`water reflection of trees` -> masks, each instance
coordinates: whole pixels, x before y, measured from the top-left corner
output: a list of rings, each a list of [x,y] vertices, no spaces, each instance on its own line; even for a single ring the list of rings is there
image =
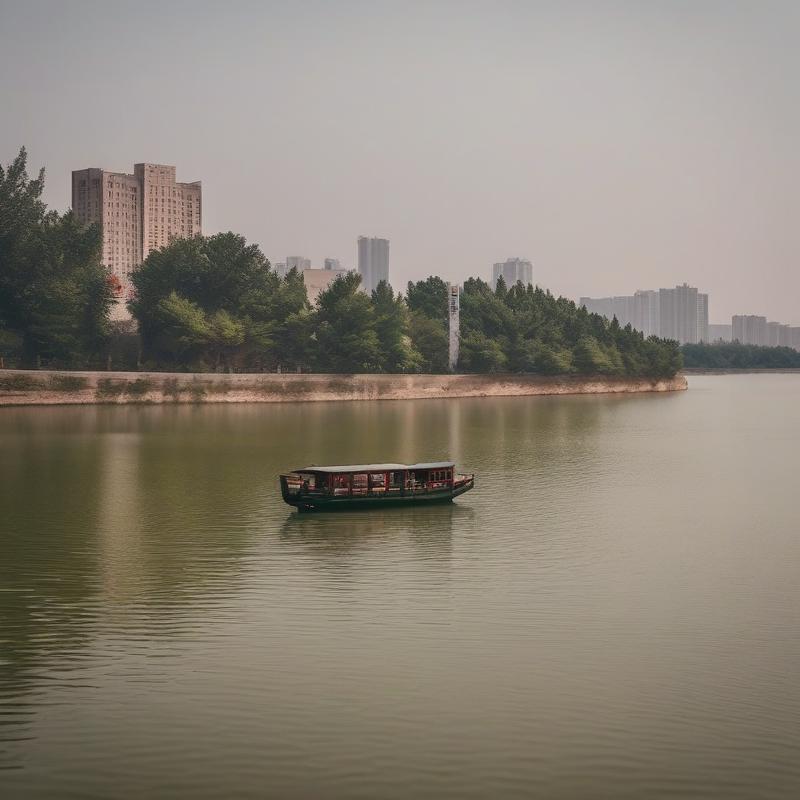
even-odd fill
[[[232,590],[231,577],[236,575],[241,554],[261,521],[252,504],[264,501],[263,475],[250,464],[251,484],[243,481],[223,452],[213,459],[192,423],[191,409],[177,419],[159,409],[127,408],[86,409],[29,409],[14,411],[0,419],[0,505],[2,520],[0,543],[0,769],[20,766],[19,743],[27,738],[37,703],[31,698],[49,684],[67,686],[78,678],[82,655],[101,633],[124,639],[133,632],[154,638],[178,635],[191,620],[197,605]]]
[[[64,425],[35,425],[28,414],[13,413],[3,419],[0,453],[0,508],[2,512],[2,534],[0,538],[0,769],[19,765],[14,756],[18,742],[24,740],[35,710],[29,700],[51,666],[68,664],[76,651],[83,649],[91,637],[86,621],[93,613],[93,599],[96,594],[98,566],[94,556],[99,508],[99,495],[88,488],[99,484],[102,472],[102,446],[98,440],[88,440],[76,448]]]

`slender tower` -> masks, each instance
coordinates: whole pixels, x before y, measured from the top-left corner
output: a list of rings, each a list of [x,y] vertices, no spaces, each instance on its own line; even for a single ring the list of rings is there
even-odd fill
[[[455,371],[458,362],[459,354],[460,328],[460,288],[458,284],[452,284],[448,283],[448,309],[449,331],[449,367],[451,371]]]

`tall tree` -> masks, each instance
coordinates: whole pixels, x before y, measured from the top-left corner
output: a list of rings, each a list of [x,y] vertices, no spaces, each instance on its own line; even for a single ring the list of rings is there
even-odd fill
[[[22,343],[23,361],[30,364],[42,359],[56,365],[85,365],[98,359],[108,337],[108,315],[113,298],[107,275],[101,264],[101,236],[97,226],[82,227],[70,211],[62,216],[55,212],[48,212],[41,198],[44,185],[44,169],[35,180],[27,176],[27,152],[22,148],[14,161],[6,168],[0,167],[0,327],[14,334]]]
[[[449,366],[449,338],[446,324],[440,320],[430,318],[420,311],[410,311],[409,327],[410,335],[414,348],[419,352],[421,359],[418,371],[434,374],[447,373]]]
[[[408,282],[406,299],[408,307],[412,312],[420,312],[429,318],[446,322],[448,310],[448,296],[447,285],[443,279],[437,276],[430,276],[425,281]]]
[[[375,326],[375,314],[371,299],[360,290],[361,276],[352,272],[337,277],[318,297],[316,314],[317,358],[318,370],[344,373],[375,372],[380,366],[380,348]]]
[[[447,285],[444,280],[437,276],[430,276],[425,281],[408,282],[406,302],[410,312],[409,325],[410,336],[415,349],[420,355],[419,369],[424,372],[434,374],[447,372],[449,367],[448,304],[448,294]]]
[[[389,373],[415,372],[421,365],[422,357],[414,347],[409,334],[409,313],[401,294],[395,296],[391,287],[386,281],[381,281],[372,294],[375,317],[375,329],[379,344],[379,362],[381,371]]]
[[[248,244],[242,236],[224,232],[215,236],[176,240],[163,249],[151,253],[132,278],[136,293],[128,305],[139,324],[146,356],[158,363],[179,363],[185,367],[187,358],[195,368],[274,368],[286,355],[285,330],[289,317],[309,310],[304,285],[295,275],[282,282],[269,267],[269,263],[256,245]]]

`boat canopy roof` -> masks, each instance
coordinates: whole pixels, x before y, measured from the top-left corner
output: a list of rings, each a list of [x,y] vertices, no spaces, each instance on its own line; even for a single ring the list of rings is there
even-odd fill
[[[384,472],[411,470],[442,469],[455,467],[455,463],[451,461],[420,463],[408,465],[395,463],[373,464],[326,466],[312,465],[304,468],[292,470],[296,473],[353,473]]]

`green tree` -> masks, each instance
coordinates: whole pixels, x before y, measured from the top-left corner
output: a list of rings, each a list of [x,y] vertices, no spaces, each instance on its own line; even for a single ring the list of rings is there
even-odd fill
[[[588,375],[597,374],[614,375],[621,374],[624,370],[622,359],[619,352],[613,344],[605,346],[591,336],[583,336],[576,344],[573,354],[574,366],[579,373]]]
[[[430,318],[420,311],[411,311],[409,319],[409,327],[410,337],[414,348],[420,355],[419,371],[432,374],[444,373],[448,371],[449,345],[449,337],[445,323],[440,320]]]
[[[154,315],[158,322],[157,347],[170,352],[175,362],[192,362],[199,358],[211,339],[211,333],[205,312],[195,303],[172,291],[168,296],[158,301]]]
[[[27,176],[27,152],[22,148],[14,161],[5,168],[0,165],[0,329],[5,331],[4,338],[20,341],[21,361],[30,365],[42,360],[58,366],[85,366],[100,359],[108,337],[108,315],[114,296],[100,260],[101,240],[98,226],[81,227],[71,212],[61,215],[47,209],[41,198],[44,185],[44,169],[35,180]]]
[[[248,244],[244,238],[231,232],[213,236],[176,240],[163,249],[152,252],[132,277],[136,296],[127,304],[139,324],[146,357],[158,364],[174,364],[202,369],[271,369],[293,355],[286,338],[296,327],[296,315],[309,312],[303,279],[295,273],[282,282],[269,267],[269,263],[256,245]]]
[[[422,357],[413,345],[409,332],[409,313],[401,294],[395,296],[389,284],[385,281],[381,281],[371,295],[375,316],[375,329],[379,345],[379,361],[381,371],[389,373],[415,372],[422,365]]]
[[[507,358],[498,341],[488,337],[480,331],[472,331],[461,337],[459,364],[464,371],[469,372],[490,373],[503,371],[507,365]]]
[[[380,347],[375,325],[376,321],[373,305],[370,298],[360,290],[361,275],[352,272],[337,277],[318,297],[316,314],[317,360],[317,370],[344,373],[375,372],[380,366]]]
[[[425,280],[415,283],[410,281],[407,286],[406,303],[411,312],[420,312],[430,319],[446,322],[448,311],[448,292],[447,285],[444,280],[437,276],[431,276]]]
[[[267,315],[274,320],[274,345],[272,351],[273,363],[282,367],[301,369],[309,365],[312,360],[315,343],[314,336],[313,319],[302,274],[293,268],[280,283],[276,292],[273,296],[273,304]]]

